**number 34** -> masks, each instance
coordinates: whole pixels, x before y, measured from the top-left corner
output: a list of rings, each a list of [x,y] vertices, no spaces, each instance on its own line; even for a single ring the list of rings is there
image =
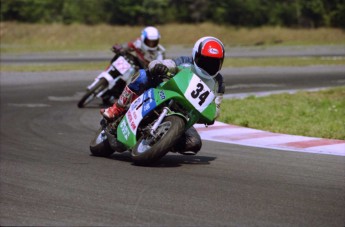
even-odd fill
[[[199,98],[200,101],[197,103],[201,106],[205,101],[209,95],[211,93],[208,91],[202,92],[204,88],[204,85],[200,83],[198,83],[197,86],[196,90],[193,90],[191,93],[191,97],[195,98],[193,99]]]

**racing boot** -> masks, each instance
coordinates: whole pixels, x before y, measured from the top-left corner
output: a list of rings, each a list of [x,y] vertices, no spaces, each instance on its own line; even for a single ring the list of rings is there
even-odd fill
[[[117,102],[114,103],[113,106],[110,107],[105,109],[101,109],[100,112],[106,120],[110,121],[114,121],[117,118],[121,116],[125,113],[129,106],[132,102],[134,100],[139,96],[134,92],[127,86],[124,89]]]

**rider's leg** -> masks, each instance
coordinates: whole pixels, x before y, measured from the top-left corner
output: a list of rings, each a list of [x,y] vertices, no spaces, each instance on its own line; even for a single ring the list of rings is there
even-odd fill
[[[145,70],[139,70],[139,72],[138,73],[134,75],[134,78],[132,82],[127,86],[125,88],[120,96],[118,100],[113,106],[106,109],[101,109],[101,113],[106,119],[111,121],[125,113],[131,103],[145,90],[146,90],[149,85],[149,81],[147,77],[146,72]]]
[[[114,105],[106,109],[101,109],[101,113],[106,119],[111,121],[120,116],[127,110],[129,105],[132,101],[138,97],[138,95],[127,86],[126,86],[119,98],[118,101],[113,104]]]
[[[199,152],[202,146],[202,141],[200,136],[194,127],[191,127],[184,133],[176,143],[174,147],[173,146],[173,151],[175,151],[185,155],[194,155]]]

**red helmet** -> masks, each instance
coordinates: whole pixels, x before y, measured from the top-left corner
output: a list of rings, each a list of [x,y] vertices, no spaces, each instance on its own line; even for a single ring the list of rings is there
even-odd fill
[[[205,37],[199,39],[195,44],[193,50],[193,54],[192,54],[195,70],[198,75],[207,79],[215,77],[221,69],[223,63],[225,52],[223,43],[218,39],[214,37],[209,36]]]

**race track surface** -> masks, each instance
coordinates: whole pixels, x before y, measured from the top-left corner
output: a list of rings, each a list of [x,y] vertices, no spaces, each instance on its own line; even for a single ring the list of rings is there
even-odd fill
[[[336,155],[308,153],[208,141],[204,140],[202,150],[195,156],[184,156],[170,153],[154,167],[141,167],[133,165],[128,154],[115,154],[110,158],[99,158],[91,156],[88,145],[96,130],[100,119],[98,102],[83,109],[77,109],[77,102],[85,88],[95,76],[95,72],[6,73],[1,72],[1,83],[0,186],[0,225],[51,226],[314,226],[345,226],[345,157]],[[333,74],[325,70],[325,74],[317,73],[320,83],[313,81],[313,87],[324,87],[333,84],[342,85],[345,76],[340,71]],[[301,80],[294,86],[292,81],[283,77],[270,80],[269,75],[262,84],[279,84],[281,90],[299,88]],[[232,81],[231,86],[242,84],[244,74],[238,73],[238,80],[226,73],[226,80]],[[238,87],[237,93],[267,91],[268,87],[262,88],[242,88]],[[255,74],[247,75],[249,83],[255,84]]]

